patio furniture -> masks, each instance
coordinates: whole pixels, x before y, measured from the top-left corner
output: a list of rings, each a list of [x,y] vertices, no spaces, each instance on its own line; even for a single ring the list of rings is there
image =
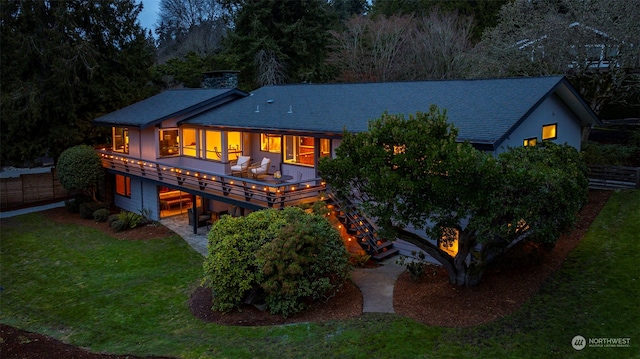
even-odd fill
[[[207,225],[207,221],[208,221],[212,219],[211,214],[200,207],[199,206],[196,210],[197,217],[198,223],[198,227],[201,227]],[[189,225],[193,225],[193,208],[190,208],[188,211]]]
[[[267,174],[268,169],[271,161],[269,158],[264,157],[261,162],[252,164],[250,167],[250,170],[253,175],[253,178],[256,179],[261,175]]]
[[[239,156],[237,160],[231,162],[232,164],[230,168],[231,170],[232,175],[239,172],[242,178],[243,176],[244,178],[244,174],[249,169],[250,163],[251,158],[248,156]]]

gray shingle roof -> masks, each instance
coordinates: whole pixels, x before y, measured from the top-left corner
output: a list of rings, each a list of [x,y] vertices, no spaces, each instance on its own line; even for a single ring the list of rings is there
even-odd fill
[[[426,112],[432,103],[447,111],[448,117],[459,129],[459,138],[476,143],[494,143],[508,132],[534,108],[561,86],[565,87],[564,96],[576,93],[562,76],[546,77],[473,80],[463,80],[346,84],[307,84],[266,86],[253,91],[249,96],[188,119],[183,124],[220,126],[244,129],[305,131],[327,133],[342,133],[343,128],[354,132],[367,131],[368,121],[379,117],[385,111],[391,114],[413,114],[419,111]],[[581,99],[576,103],[586,106]],[[596,116],[589,109],[586,113]]]
[[[241,91],[233,89],[178,89],[174,90],[169,90],[126,107],[119,110],[94,119],[93,123],[105,125],[115,125],[137,127],[144,128],[155,124],[169,118],[181,118],[197,112],[197,111],[208,108],[217,101],[229,96],[241,97],[248,95]]]

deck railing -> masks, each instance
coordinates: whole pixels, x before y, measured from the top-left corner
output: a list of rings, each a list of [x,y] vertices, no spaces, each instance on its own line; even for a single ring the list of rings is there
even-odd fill
[[[294,182],[288,181],[280,183],[273,183],[274,179],[268,181],[257,179],[240,177],[202,171],[181,167],[176,167],[158,162],[145,160],[109,151],[99,149],[98,152],[102,159],[103,167],[123,174],[152,180],[191,193],[208,194],[219,197],[226,197],[237,202],[244,202],[255,207],[270,208],[277,208],[311,202],[321,198],[325,189],[325,184],[320,178],[304,179]]]

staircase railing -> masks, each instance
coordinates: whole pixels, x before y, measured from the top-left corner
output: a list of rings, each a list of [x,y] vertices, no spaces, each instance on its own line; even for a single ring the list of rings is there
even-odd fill
[[[328,201],[332,203],[338,219],[345,227],[347,233],[354,236],[362,249],[374,259],[378,261],[398,253],[398,249],[393,249],[393,242],[379,238],[376,225],[368,218],[360,213],[351,199],[347,198],[340,198],[334,193],[329,190],[326,193]]]

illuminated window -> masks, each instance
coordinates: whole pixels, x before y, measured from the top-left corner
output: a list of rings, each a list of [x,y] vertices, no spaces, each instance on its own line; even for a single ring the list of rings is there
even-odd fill
[[[327,157],[331,155],[331,143],[329,139],[320,139],[320,157]]]
[[[544,140],[548,140],[557,138],[557,124],[552,124],[548,125],[544,125],[542,128],[542,139]]]
[[[524,140],[524,142],[523,146],[528,147],[526,146],[530,146],[532,147],[536,146],[537,140],[537,138],[535,137],[533,138],[529,138]]]
[[[237,159],[242,153],[242,132],[227,132],[228,159],[229,161]]]
[[[282,136],[269,134],[261,133],[261,151],[276,153],[281,153],[281,144]]]
[[[313,137],[293,136],[284,136],[285,146],[285,162],[298,164],[306,166],[313,166],[315,163],[315,145],[314,147],[315,140]]]
[[[196,129],[186,128],[182,130],[182,155],[187,156],[196,157],[197,149],[197,133]]]
[[[458,245],[459,233],[457,229],[453,228],[443,228],[441,237],[438,241],[438,248],[446,252],[453,257],[455,257],[458,251]]]
[[[208,159],[220,161],[222,158],[222,135],[220,131],[214,131],[207,130],[205,133],[205,158]]]
[[[115,177],[115,186],[116,194],[121,195],[119,196],[131,197],[130,177],[128,177],[121,175],[116,174]]]
[[[179,138],[177,129],[170,129],[166,130],[159,130],[159,152],[160,156],[175,156],[179,154]]]
[[[129,135],[128,128],[114,127],[112,129],[113,147],[113,151],[118,152],[125,153],[129,153]]]

